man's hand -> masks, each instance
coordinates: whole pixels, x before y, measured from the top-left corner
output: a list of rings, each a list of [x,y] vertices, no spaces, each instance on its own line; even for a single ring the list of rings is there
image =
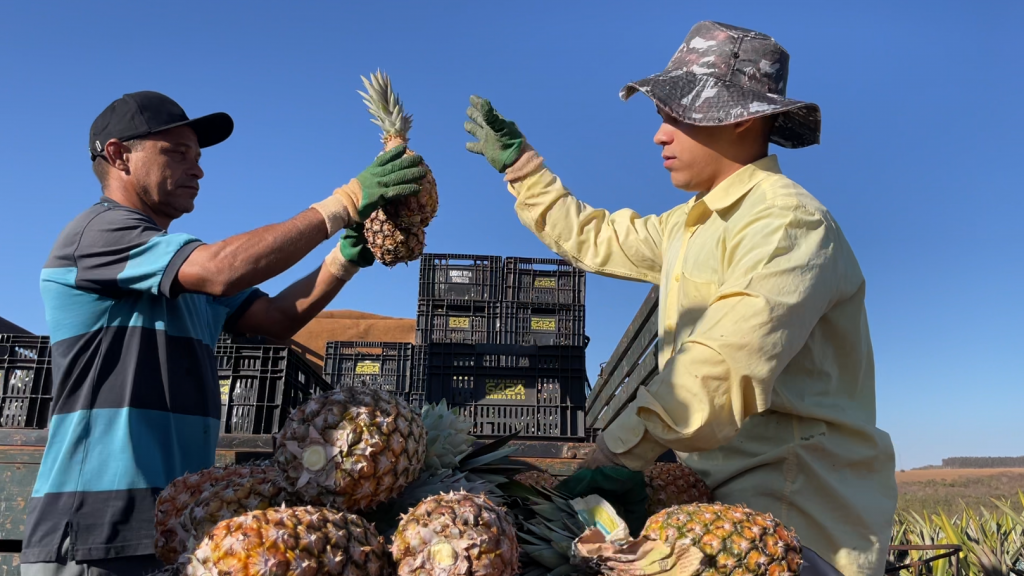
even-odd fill
[[[479,141],[465,144],[468,151],[485,156],[487,160],[499,173],[503,173],[517,161],[523,153],[527,141],[514,122],[507,120],[497,113],[489,101],[474,95],[470,97],[471,106],[466,110],[470,120],[465,122],[465,130]]]
[[[365,268],[373,265],[375,258],[368,246],[364,233],[364,225],[359,223],[345,230],[339,241],[339,249],[341,254],[345,260],[354,264],[360,268]]]
[[[427,170],[420,155],[416,154],[404,155],[407,148],[405,144],[401,144],[379,155],[356,179],[361,189],[361,198],[357,209],[358,221],[362,222],[385,203],[398,198],[417,194],[421,191],[417,182],[426,176]]]
[[[375,211],[386,203],[402,197],[418,194],[421,187],[416,183],[427,175],[427,170],[420,155],[416,154],[406,155],[406,145],[402,144],[378,155],[374,161],[355,178],[335,191],[329,198],[310,206],[320,212],[327,224],[328,239],[341,230],[364,221]]]
[[[644,474],[621,466],[612,465],[593,468],[581,468],[571,476],[561,481],[555,488],[573,498],[582,498],[595,493],[609,503],[626,523],[632,536],[638,537],[647,519],[646,509],[648,498],[646,482]]]

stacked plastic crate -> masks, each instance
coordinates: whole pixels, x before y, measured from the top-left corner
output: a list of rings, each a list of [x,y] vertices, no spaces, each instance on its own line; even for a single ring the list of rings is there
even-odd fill
[[[216,347],[221,398],[222,422],[222,434],[251,435],[271,434],[277,432],[294,409],[313,396],[327,390],[329,385],[306,360],[288,346],[261,344],[266,340],[259,338],[232,338],[222,335]]]
[[[323,372],[332,389],[349,386],[361,386],[383,390],[402,398],[418,410],[422,407],[424,400],[423,390],[413,388],[412,368],[413,358],[413,344],[406,342],[332,341],[327,341],[324,357]]]
[[[236,339],[223,334],[215,347],[221,395],[222,432],[226,434],[258,435],[275,433],[290,413],[309,397],[327,388],[327,383],[302,357],[288,347],[252,344],[253,340]],[[53,381],[50,338],[45,336],[0,334],[0,428],[44,429],[48,427],[53,395]]]
[[[585,274],[562,260],[447,254],[423,254],[420,260],[420,285],[417,324],[417,344],[414,356],[414,387],[423,389],[428,402],[446,401],[474,423],[473,434],[482,438],[496,437],[519,430],[522,437],[534,439],[583,439],[586,376],[585,343]]]
[[[0,428],[45,429],[48,424],[53,392],[51,350],[49,336],[10,334],[0,334]]]

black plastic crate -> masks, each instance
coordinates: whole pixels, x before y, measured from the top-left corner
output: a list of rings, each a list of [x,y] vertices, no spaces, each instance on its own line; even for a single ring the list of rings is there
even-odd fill
[[[225,332],[221,332],[218,338],[218,344],[235,344],[258,345],[267,345],[267,338],[263,336],[248,335],[240,334],[230,334]]]
[[[49,336],[37,336],[0,334],[0,428],[16,428],[43,429],[47,427],[52,403],[53,383],[50,341]]]
[[[441,300],[420,300],[418,308],[416,344],[445,343],[462,343],[473,344],[498,343],[501,311],[501,304],[496,302],[487,302],[467,300],[460,301],[456,300],[447,301]]]
[[[222,432],[226,434],[254,435],[271,434],[278,431],[292,411],[313,396],[329,389],[327,382],[296,352],[287,346],[271,346],[223,344],[217,346],[218,373],[221,390],[222,412]]]
[[[500,324],[500,343],[520,345],[563,346],[586,346],[587,342],[585,334],[585,307],[581,305],[541,306],[527,304],[503,303]]]
[[[585,305],[586,275],[585,271],[576,268],[563,259],[541,258],[507,257],[504,262],[504,300],[510,302],[540,304],[552,304]]]
[[[420,264],[419,298],[423,300],[459,300],[500,301],[502,297],[502,257],[496,256],[453,254],[422,254],[419,260]]]
[[[580,438],[585,437],[584,418],[586,367],[585,350],[581,347],[439,344],[424,346],[424,368],[418,372],[425,381],[428,402],[440,402],[443,398],[451,407],[460,409],[460,416],[473,423],[472,435],[483,438],[500,436],[520,430],[523,437]]]
[[[400,342],[335,341],[327,341],[323,369],[324,378],[333,389],[345,386],[361,386],[379,389],[398,395],[410,403],[413,399],[412,394],[416,394],[421,407],[423,389],[415,390],[412,385],[413,344]]]

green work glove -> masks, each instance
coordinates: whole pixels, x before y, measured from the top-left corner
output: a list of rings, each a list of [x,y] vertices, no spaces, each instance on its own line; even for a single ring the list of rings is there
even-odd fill
[[[617,466],[604,466],[593,469],[581,469],[558,484],[555,489],[576,499],[595,494],[606,500],[626,523],[633,538],[639,537],[647,520],[646,512],[648,497],[644,473]]]
[[[339,249],[341,254],[345,260],[352,263],[361,268],[365,268],[373,265],[375,258],[368,246],[363,232],[364,226],[362,223],[354,225],[350,228],[344,230],[339,240]]]
[[[416,183],[427,175],[427,169],[420,154],[405,155],[406,145],[402,144],[380,154],[367,168],[356,177],[361,189],[361,198],[357,209],[359,221],[363,222],[375,211],[390,200],[419,193],[421,187]]]
[[[522,154],[527,141],[514,122],[507,120],[497,113],[489,101],[474,95],[470,97],[471,106],[466,110],[470,120],[465,122],[465,130],[479,141],[465,144],[468,151],[485,156],[487,160],[499,173],[503,173],[516,162]]]

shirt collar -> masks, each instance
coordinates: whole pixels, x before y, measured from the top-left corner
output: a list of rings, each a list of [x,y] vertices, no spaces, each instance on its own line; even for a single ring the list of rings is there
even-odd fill
[[[745,166],[731,175],[706,194],[703,200],[712,211],[719,212],[725,210],[741,198],[757,184],[770,174],[782,174],[776,155],[772,154]]]

